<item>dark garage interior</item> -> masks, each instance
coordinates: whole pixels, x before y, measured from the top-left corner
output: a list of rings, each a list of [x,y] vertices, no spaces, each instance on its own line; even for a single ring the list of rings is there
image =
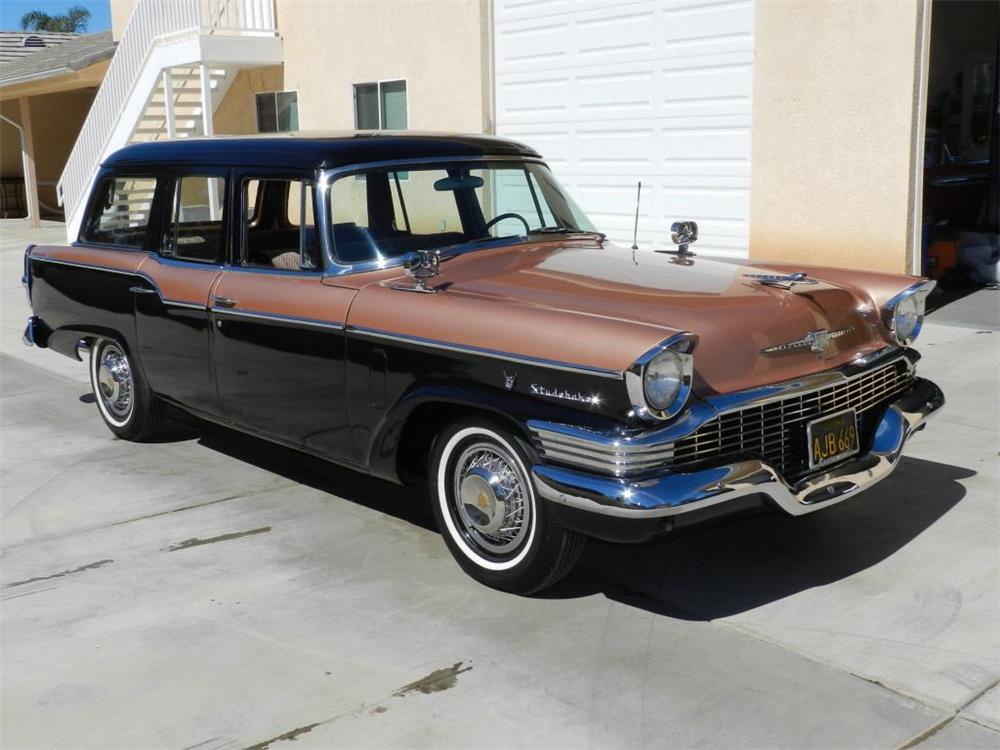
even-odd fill
[[[924,161],[923,211],[923,273],[938,280],[945,297],[955,297],[985,286],[996,287],[1000,249],[998,242],[998,211],[1000,192],[997,164],[998,134],[998,31],[1000,27],[1000,3],[978,0],[935,0],[932,9]]]

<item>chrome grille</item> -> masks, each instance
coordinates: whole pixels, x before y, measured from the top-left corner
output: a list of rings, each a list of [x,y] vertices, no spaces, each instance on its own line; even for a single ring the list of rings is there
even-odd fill
[[[808,421],[852,407],[857,412],[860,444],[863,452],[872,439],[881,408],[912,384],[913,374],[905,361],[899,360],[885,366],[864,372],[829,386],[782,399],[743,408],[722,414],[674,444],[673,466],[683,466],[705,461],[742,456],[757,456],[771,464],[788,482],[793,483],[809,473],[806,428]]]

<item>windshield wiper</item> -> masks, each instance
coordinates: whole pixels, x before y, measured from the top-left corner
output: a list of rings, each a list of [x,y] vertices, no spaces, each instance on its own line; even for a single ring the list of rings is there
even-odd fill
[[[557,234],[561,235],[578,234],[596,237],[602,239],[606,239],[606,235],[600,232],[559,226],[550,226],[531,230],[528,235],[537,234]]]

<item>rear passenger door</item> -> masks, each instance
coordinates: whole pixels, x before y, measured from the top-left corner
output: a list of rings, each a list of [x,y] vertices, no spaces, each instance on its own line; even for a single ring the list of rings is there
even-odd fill
[[[233,227],[233,253],[212,295],[210,312],[213,323],[213,361],[219,391],[227,418],[242,428],[330,457],[343,457],[349,437],[344,395],[345,349],[344,322],[355,291],[323,284],[324,262],[315,221],[315,193],[310,177],[244,172],[234,177],[238,212]]]
[[[135,302],[137,335],[143,369],[152,390],[159,395],[212,417],[220,417],[222,412],[211,371],[209,304],[210,292],[221,274],[229,237],[226,228],[227,172],[222,170],[201,169],[196,173],[173,174],[162,178],[162,194],[158,202],[162,214],[154,225],[157,236],[150,259],[141,266],[144,281],[132,287]]]

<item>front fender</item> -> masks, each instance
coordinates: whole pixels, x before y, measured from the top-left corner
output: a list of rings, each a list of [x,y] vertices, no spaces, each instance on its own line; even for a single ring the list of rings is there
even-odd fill
[[[368,462],[370,474],[390,481],[399,482],[397,458],[400,450],[407,447],[400,444],[410,420],[421,407],[438,405],[451,416],[459,418],[470,412],[485,412],[516,426],[525,442],[530,445],[529,433],[525,423],[530,419],[540,419],[573,424],[600,430],[614,429],[618,424],[609,418],[583,412],[522,394],[468,382],[417,382],[388,409],[384,417],[377,425],[369,451]],[[443,425],[438,419],[427,421],[427,430],[437,429]],[[429,445],[431,436],[423,433]]]

